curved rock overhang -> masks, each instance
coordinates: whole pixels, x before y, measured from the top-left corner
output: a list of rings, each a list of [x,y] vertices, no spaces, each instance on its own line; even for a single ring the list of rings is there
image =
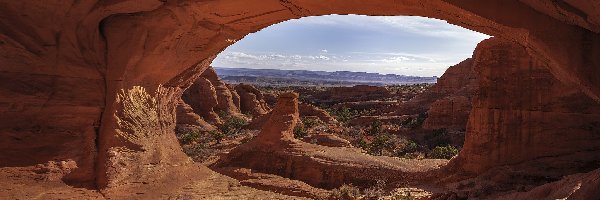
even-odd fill
[[[600,7],[599,3],[582,0],[564,0],[547,2],[542,0],[491,0],[487,1],[465,0],[374,0],[366,2],[361,0],[223,0],[201,1],[142,0],[80,1],[4,1],[0,2],[0,62],[2,87],[0,91],[1,101],[0,159],[5,161],[0,166],[28,166],[54,160],[74,160],[79,167],[66,177],[67,181],[95,183],[99,188],[112,188],[148,180],[147,175],[175,170],[172,166],[187,166],[191,161],[182,153],[173,133],[175,101],[186,87],[207,68],[214,56],[246,35],[276,23],[301,17],[334,14],[353,14],[387,16],[408,15],[422,16],[446,20],[450,23],[518,43],[530,53],[547,63],[552,74],[564,83],[578,88],[594,99],[600,101]],[[17,152],[23,157],[13,157]],[[157,180],[155,186],[162,185]]]

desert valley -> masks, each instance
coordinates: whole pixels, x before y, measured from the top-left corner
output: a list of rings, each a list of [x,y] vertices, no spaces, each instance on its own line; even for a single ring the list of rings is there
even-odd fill
[[[600,3],[585,0],[537,1],[531,0],[451,1],[439,0],[317,1],[313,0],[177,1],[166,0],[76,1],[49,0],[44,2],[22,1],[0,1],[0,8],[0,144],[0,199],[343,199],[444,200],[467,199],[561,199],[600,200]],[[471,57],[447,68],[441,76],[411,76],[362,72],[220,68],[212,64],[218,54],[247,35],[286,20],[330,14],[357,14],[377,16],[414,15],[442,19],[450,23],[493,36],[478,43]]]

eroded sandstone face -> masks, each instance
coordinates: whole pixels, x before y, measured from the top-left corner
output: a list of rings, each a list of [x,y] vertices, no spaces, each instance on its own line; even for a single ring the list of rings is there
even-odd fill
[[[438,79],[436,84],[424,92],[405,102],[396,107],[390,107],[394,110],[394,114],[401,115],[412,115],[427,112],[431,109],[434,111],[430,120],[437,121],[435,118],[442,118],[442,116],[437,116],[435,111],[439,110],[439,115],[443,115],[444,110],[450,113],[452,112],[453,108],[444,107],[448,104],[445,102],[451,102],[450,98],[456,98],[465,97],[469,102],[477,86],[477,80],[475,72],[473,69],[473,59],[469,58],[456,65],[449,67],[442,76]],[[462,114],[463,117],[468,117],[468,111],[466,114]],[[466,120],[463,125],[463,129],[466,125]],[[468,106],[465,110],[471,110]],[[436,101],[440,101],[436,106]],[[455,125],[462,125],[458,123]]]
[[[209,80],[201,76],[195,82],[191,87],[187,89],[185,93],[183,94],[182,99],[191,106],[193,110],[209,123],[214,124],[220,124],[221,120],[215,109],[219,102],[218,101],[217,93],[215,88]]]
[[[239,99],[239,95],[232,89],[231,89],[222,81],[221,81],[212,67],[210,67],[203,73],[201,77],[208,79],[213,87],[215,88],[217,103],[214,109],[217,113],[221,113],[225,115],[240,115],[239,100],[234,100],[234,98]]]
[[[521,46],[513,42],[493,38],[481,42],[476,49],[474,57],[474,67],[478,75],[479,87],[473,101],[473,107],[469,119],[465,144],[458,160],[463,161],[461,168],[467,171],[480,173],[492,167],[497,166],[520,163],[526,161],[550,157],[575,157],[574,153],[597,151],[600,144],[600,104],[587,96],[576,87],[566,85],[555,78],[550,72],[546,63],[531,55]],[[595,162],[593,157],[587,158],[576,158],[582,162]],[[567,166],[555,166],[555,168],[567,168]]]
[[[173,134],[175,105],[184,88],[188,87],[208,66],[214,55],[245,35],[275,23],[295,18],[328,14],[415,15],[444,19],[452,23],[515,42],[548,66],[550,73],[567,86],[577,88],[596,101],[600,100],[600,41],[598,27],[598,3],[594,1],[491,0],[486,2],[469,0],[444,1],[440,0],[429,1],[411,0],[406,1],[378,0],[373,1],[343,0],[326,1],[310,0],[280,1],[271,0],[197,1],[130,0],[118,1],[68,1],[50,0],[42,2],[1,0],[0,5],[0,79],[0,167],[8,168],[64,161],[78,169],[64,168],[64,181],[74,185],[85,183],[105,189],[107,196],[132,195],[139,189],[141,198],[176,190],[189,179],[180,174],[198,174],[198,178],[209,176],[195,171],[182,153]],[[558,134],[550,140],[558,147],[553,153],[562,153],[592,146],[588,134],[577,132],[573,134]],[[477,143],[474,137],[494,138],[505,131],[490,129],[472,129],[479,132],[470,136],[474,147],[467,147],[488,152],[496,152],[493,148],[508,149],[504,147]],[[535,156],[545,150],[545,146],[522,146],[529,143],[516,142],[516,146]],[[505,153],[493,153],[498,161],[529,159],[530,155],[519,154],[507,158]],[[485,106],[473,112],[481,116],[493,116]],[[504,118],[509,119],[530,116],[515,111]],[[494,124],[495,118],[485,121],[470,120],[474,123]],[[484,104],[506,106],[502,99]],[[530,136],[519,127],[518,136]],[[533,127],[526,124],[515,124],[520,127]],[[501,144],[510,146],[514,139]],[[47,193],[48,189],[39,189],[39,193]],[[12,190],[1,194],[18,194]],[[160,179],[167,176],[171,182]],[[485,169],[474,166],[475,171]],[[6,198],[23,198],[17,195]],[[518,110],[529,110],[518,106]],[[552,94],[549,99],[558,98]],[[566,110],[580,108],[560,108]]]
[[[397,106],[391,106],[387,109],[393,110],[392,115],[415,115],[423,113],[427,113],[427,117],[421,126],[425,129],[445,129],[455,131],[460,131],[465,130],[471,109],[471,104],[472,98],[478,86],[477,75],[473,67],[473,58],[468,58],[460,63],[449,68],[445,72],[438,80],[436,84],[424,92],[405,102]]]
[[[240,109],[244,114],[248,114],[254,116],[258,116],[262,115],[267,114],[270,110],[264,99],[263,94],[257,89],[253,87],[255,86],[244,84],[240,84],[235,86],[236,93],[240,96]]]

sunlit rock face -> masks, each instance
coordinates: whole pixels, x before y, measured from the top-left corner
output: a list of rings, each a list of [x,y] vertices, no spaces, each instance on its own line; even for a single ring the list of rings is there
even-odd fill
[[[258,116],[263,115],[268,113],[270,109],[266,103],[263,94],[257,89],[254,86],[245,84],[240,84],[235,86],[235,92],[239,95],[240,109],[242,113],[247,114],[253,116]]]
[[[597,1],[492,0],[483,2],[470,0],[440,1],[409,0],[400,2],[391,0],[359,1],[336,0],[330,1],[307,0],[289,1],[262,0],[168,1],[161,0],[87,1],[48,0],[42,3],[35,1],[0,1],[0,14],[0,135],[0,166],[4,170],[41,164],[53,165],[58,161],[65,161],[64,175],[50,179],[30,179],[37,184],[52,188],[65,183],[101,188],[107,198],[139,193],[139,198],[162,197],[179,191],[191,180],[209,181],[209,170],[189,162],[178,146],[173,131],[175,124],[175,106],[183,91],[201,75],[217,53],[246,35],[278,22],[300,17],[331,14],[398,15],[416,15],[444,19],[454,24],[516,42],[545,65],[554,76],[564,85],[581,91],[592,99],[600,100],[600,61],[599,10]],[[498,133],[509,133],[496,129],[477,128],[473,125],[474,134],[468,134],[465,151],[483,150],[497,156],[493,159],[499,161],[523,160],[539,155],[564,153],[595,146],[588,133],[561,134],[549,139],[558,148],[547,150],[548,145],[536,146],[522,146],[529,143],[518,142],[513,144],[532,153],[511,155],[492,149],[511,149],[514,139],[501,143],[511,148],[480,144],[474,137],[490,138]],[[22,198],[20,191],[6,188],[16,187],[15,176],[2,175],[0,198]],[[496,101],[478,104],[472,113],[483,116],[491,116],[483,105],[513,106],[500,97]],[[54,197],[45,189],[29,188],[28,194],[44,194]],[[467,162],[466,168],[478,171],[485,169],[487,161],[480,167]],[[504,115],[506,120],[529,115],[516,112]],[[485,128],[497,118],[484,121],[470,120],[470,124],[479,123]],[[82,195],[65,187],[63,195]],[[548,97],[538,98],[551,100],[560,97],[553,93]],[[536,126],[516,123],[517,129]],[[568,118],[564,124],[579,124]],[[560,108],[568,111],[580,108]],[[519,132],[521,136],[530,136],[525,132]],[[518,110],[530,109],[517,106]],[[498,87],[506,87],[501,81]]]

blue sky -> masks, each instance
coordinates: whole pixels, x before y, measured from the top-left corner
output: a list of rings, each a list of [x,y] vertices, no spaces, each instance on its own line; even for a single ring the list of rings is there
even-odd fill
[[[327,71],[354,71],[423,76],[440,76],[449,67],[471,56],[476,44],[490,36],[450,24],[445,21],[423,17],[403,16],[386,17],[380,16],[338,15],[328,15],[291,20],[270,26],[256,33],[251,34],[229,47],[213,61],[213,67],[228,67],[270,69],[297,69]]]

